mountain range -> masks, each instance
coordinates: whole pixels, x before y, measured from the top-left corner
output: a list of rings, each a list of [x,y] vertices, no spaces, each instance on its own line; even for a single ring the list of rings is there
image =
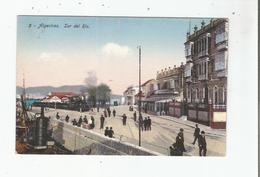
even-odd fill
[[[44,96],[48,94],[50,92],[69,92],[80,93],[81,90],[87,88],[83,85],[65,85],[63,86],[58,87],[48,86],[43,86],[27,87],[25,91],[26,91],[27,94],[40,96]],[[23,88],[19,86],[16,86],[16,94],[22,94],[23,90]]]

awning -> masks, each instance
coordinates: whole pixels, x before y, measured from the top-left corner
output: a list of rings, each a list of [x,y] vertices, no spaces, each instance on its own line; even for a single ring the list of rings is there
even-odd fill
[[[171,95],[172,96],[168,95],[157,95],[159,96],[155,95],[157,96],[152,96],[141,101],[144,102],[162,102],[160,101],[165,102],[166,102],[167,99],[169,102],[173,100],[175,98]]]

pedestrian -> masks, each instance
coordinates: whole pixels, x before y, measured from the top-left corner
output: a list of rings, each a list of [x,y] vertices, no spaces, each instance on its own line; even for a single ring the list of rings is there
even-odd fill
[[[92,130],[95,126],[95,120],[93,116],[91,116],[91,123],[90,126]]]
[[[104,125],[105,117],[102,115],[101,114],[100,121],[100,129],[103,129]]]
[[[82,123],[83,119],[82,121],[82,117],[81,115],[78,121],[78,127],[80,127]]]
[[[86,115],[85,114],[83,121],[85,124],[88,124],[88,120]]]
[[[200,128],[198,128],[198,124],[194,125],[196,126],[194,133],[194,140],[192,144],[194,145],[196,142],[196,141],[198,138],[200,134]]]
[[[201,131],[201,133],[198,137],[199,152],[199,156],[206,156],[207,148],[207,146],[205,136],[205,132],[203,131]]]
[[[99,106],[97,106],[97,112],[99,112]]]
[[[147,122],[148,126],[148,130],[151,130],[151,120],[149,116],[148,117]]]
[[[126,125],[126,121],[127,117],[126,114],[122,114],[124,115],[122,116],[123,118],[122,120],[123,122],[124,127]]]
[[[72,122],[73,126],[76,126],[77,124],[77,122],[75,118],[74,118]]]
[[[144,128],[144,123],[142,115],[140,113],[139,117],[139,121],[137,122],[140,122],[140,127],[143,132]]]
[[[105,132],[104,130],[104,135],[107,136],[109,135],[109,127],[106,127]]]
[[[136,116],[137,118],[136,112],[136,111],[133,113],[134,121],[136,121]]]
[[[59,112],[57,112],[56,115],[56,119],[60,119]]]
[[[116,115],[116,111],[117,110],[113,109],[113,117],[117,116]]]
[[[68,122],[69,122],[69,116],[68,115],[65,117],[65,121]]]
[[[148,122],[147,118],[146,116],[143,122],[144,126],[144,131],[148,130],[147,129],[147,122],[148,124],[147,120]]]
[[[107,117],[107,113],[105,108],[103,112],[104,113],[104,117]]]
[[[108,117],[112,116],[111,115],[111,111],[109,106],[107,109]]]
[[[179,149],[177,150],[181,152],[181,155],[183,155],[183,152],[186,152],[186,150],[184,146],[184,136],[183,131],[185,131],[181,128],[179,133],[178,134],[176,138],[176,148]]]
[[[108,133],[108,136],[111,138],[113,138],[114,132],[111,126],[110,129]]]

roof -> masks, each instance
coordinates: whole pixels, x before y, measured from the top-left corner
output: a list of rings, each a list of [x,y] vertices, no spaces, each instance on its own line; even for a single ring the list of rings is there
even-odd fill
[[[72,92],[51,92],[49,96],[49,98],[51,98],[55,96],[60,98],[67,97],[75,96],[78,95]]]
[[[153,80],[155,79],[150,79],[148,80],[141,85],[142,86],[144,86]]]
[[[154,96],[149,96],[151,97],[147,98],[144,100],[142,101],[153,102],[158,102],[163,100],[169,102],[170,100],[174,100],[174,99],[173,95],[152,95]]]

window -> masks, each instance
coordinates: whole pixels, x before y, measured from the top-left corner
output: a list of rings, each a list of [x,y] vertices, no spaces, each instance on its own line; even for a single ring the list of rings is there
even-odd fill
[[[227,53],[227,51],[226,51],[216,54],[215,59],[215,71],[222,70],[226,69]]]
[[[227,33],[226,32],[222,32],[218,34],[216,34],[216,42],[215,40],[216,44],[217,44],[221,42],[226,41],[228,37],[227,38]]]

